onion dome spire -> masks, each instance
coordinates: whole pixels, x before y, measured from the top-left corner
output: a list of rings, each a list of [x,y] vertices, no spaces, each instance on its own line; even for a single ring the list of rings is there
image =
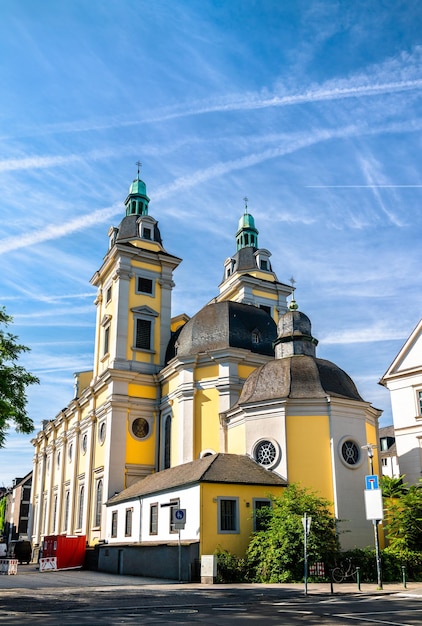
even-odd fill
[[[259,232],[255,226],[254,218],[248,211],[248,198],[244,197],[245,205],[245,209],[243,214],[239,221],[238,228],[236,235],[236,240],[237,250],[248,247],[258,248],[258,232]]]
[[[146,184],[139,177],[141,164],[138,160],[136,163],[137,167],[137,178],[133,180],[130,186],[128,195],[125,201],[126,211],[126,216],[131,215],[148,215],[148,205],[150,200],[146,192]]]
[[[276,359],[298,355],[316,356],[315,350],[318,343],[318,340],[312,336],[310,319],[303,313],[298,310],[298,305],[294,298],[295,289],[294,285],[296,281],[292,277],[290,281],[292,285],[292,298],[289,305],[289,311],[280,317],[277,330],[277,338],[274,343]]]
[[[290,311],[295,311],[298,309],[298,305],[294,297],[295,293],[295,286],[294,286],[296,282],[293,276],[290,279],[290,280],[292,287],[292,297],[288,307]]]

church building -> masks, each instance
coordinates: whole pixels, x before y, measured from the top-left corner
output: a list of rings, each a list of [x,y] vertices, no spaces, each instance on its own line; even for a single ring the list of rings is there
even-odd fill
[[[224,484],[224,494],[241,494],[245,505],[272,493],[280,493],[286,484],[299,483],[332,501],[343,548],[373,545],[373,528],[365,517],[364,500],[365,474],[369,473],[364,445],[378,442],[378,410],[362,399],[350,377],[337,366],[316,356],[317,339],[312,336],[310,319],[296,308],[293,286],[279,281],[271,266],[271,252],[258,246],[258,231],[246,205],[235,236],[235,252],[225,260],[218,294],[190,319],[185,313],[172,317],[171,302],[173,274],[182,260],[165,250],[157,222],[149,213],[149,198],[139,174],[130,187],[121,224],[108,230],[108,252],[90,282],[97,288],[93,370],[75,374],[75,397],[54,418],[45,420],[43,428],[33,440],[34,454],[32,501],[32,543],[38,545],[46,534],[86,535],[88,545],[106,544],[121,536],[114,526],[119,518],[113,505],[132,511],[127,502],[162,494],[171,499],[171,489],[182,489],[190,474],[198,483]],[[217,547],[222,523],[212,509],[204,511],[198,498],[196,534],[189,539],[198,543],[198,555]],[[253,529],[252,521],[243,530],[237,525],[224,546],[242,552]],[[133,528],[132,516],[121,541],[143,543],[148,532]],[[154,519],[148,521],[155,543],[160,541]],[[242,541],[236,543],[234,535],[243,533]],[[204,536],[216,536],[214,544]]]

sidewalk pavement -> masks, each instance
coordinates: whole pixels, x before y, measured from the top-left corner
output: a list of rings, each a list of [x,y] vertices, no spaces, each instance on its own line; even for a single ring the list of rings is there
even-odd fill
[[[19,565],[17,575],[0,575],[0,589],[18,593],[25,589],[30,590],[47,591],[52,588],[104,590],[111,587],[117,587],[129,589],[140,587],[156,588],[161,590],[166,587],[175,591],[175,586],[182,585],[184,589],[206,590],[253,589],[272,589],[289,590],[305,596],[304,583],[277,584],[241,583],[221,584],[179,583],[178,581],[134,576],[126,576],[86,570],[61,570],[40,573],[36,565]],[[379,589],[376,583],[361,583],[359,591],[357,583],[334,583],[332,588],[330,583],[308,583],[307,590],[307,595],[369,595],[395,594],[406,595],[412,597],[422,597],[422,583],[416,582],[408,582],[405,589],[403,583],[387,583],[383,585],[383,589]]]

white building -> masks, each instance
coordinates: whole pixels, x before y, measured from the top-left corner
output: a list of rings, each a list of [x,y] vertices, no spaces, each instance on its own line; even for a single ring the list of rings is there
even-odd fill
[[[397,449],[395,441],[394,425],[379,428],[380,454],[381,468],[382,476],[387,476],[390,478],[400,478],[400,473],[399,462],[397,454]]]
[[[390,392],[397,452],[400,468],[400,473],[405,475],[405,483],[416,484],[422,476],[422,454],[421,450],[422,434],[422,319],[418,324],[393,361],[380,381]]]

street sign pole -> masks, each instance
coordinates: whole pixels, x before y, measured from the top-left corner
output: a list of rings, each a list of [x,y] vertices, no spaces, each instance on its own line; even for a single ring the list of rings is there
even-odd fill
[[[179,581],[180,583],[182,579],[181,572],[182,567],[181,550],[181,531],[179,527],[178,532],[178,565],[179,577]]]
[[[186,520],[186,509],[174,509],[172,515],[173,515],[172,520],[175,529],[178,530],[178,560],[179,582],[183,581],[182,580],[182,563],[181,540],[181,530],[185,528]]]
[[[372,520],[374,531],[375,546],[377,575],[377,583],[379,590],[383,588],[382,583],[381,564],[378,529],[378,522],[384,518],[382,492],[379,486],[378,476],[373,474],[365,477],[366,488],[364,492],[366,515],[367,520]]]
[[[308,585],[308,562],[307,545],[307,541],[310,530],[312,517],[310,516],[308,517],[306,511],[303,518],[302,517],[302,522],[304,529],[304,593],[307,597]]]
[[[376,554],[377,576],[377,580],[378,588],[381,589],[383,588],[382,584],[381,571],[381,564],[379,544],[378,527],[378,520],[373,519],[374,532],[375,544]]]

